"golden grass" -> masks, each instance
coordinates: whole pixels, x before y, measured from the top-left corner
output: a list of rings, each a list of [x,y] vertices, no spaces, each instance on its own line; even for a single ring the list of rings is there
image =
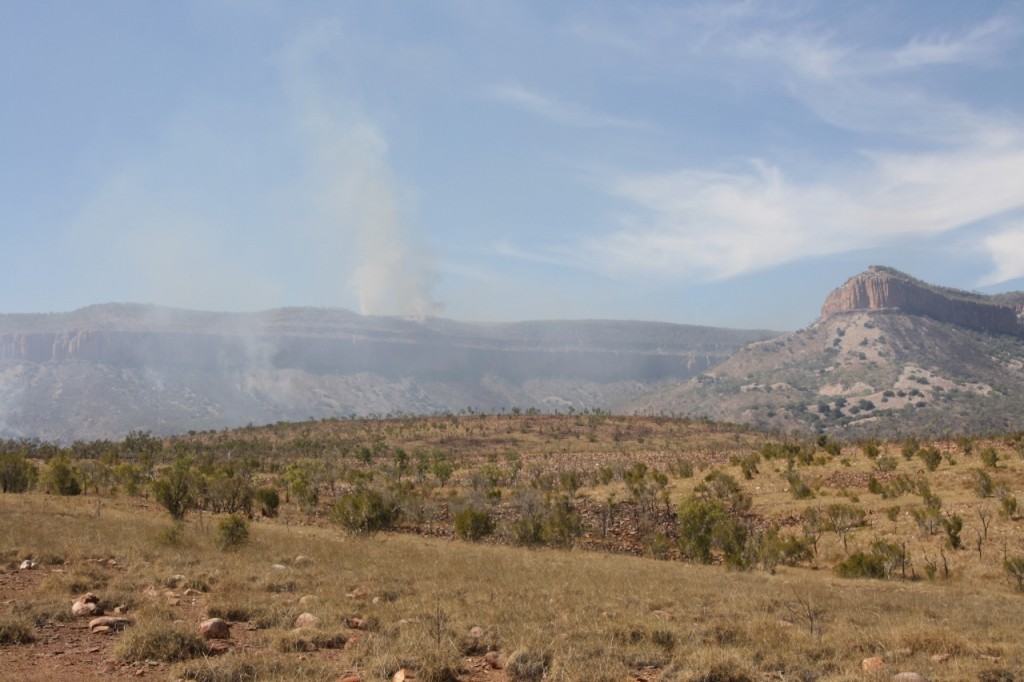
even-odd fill
[[[26,495],[0,496],[0,551],[21,556],[46,552],[64,559],[63,573],[51,573],[24,602],[70,606],[71,587],[88,589],[108,600],[108,592],[134,596],[136,625],[119,635],[119,657],[171,659],[195,654],[195,627],[208,611],[233,605],[268,638],[218,659],[182,663],[175,674],[198,680],[284,679],[308,669],[308,679],[333,679],[347,670],[358,670],[369,680],[385,679],[403,666],[418,671],[420,680],[444,681],[464,669],[470,628],[482,627],[486,646],[500,651],[511,661],[522,659],[522,674],[542,666],[548,680],[628,680],[632,671],[648,671],[664,680],[861,679],[860,660],[878,654],[888,659],[887,674],[912,669],[934,679],[980,680],[1003,671],[1024,671],[1024,611],[995,569],[966,571],[970,579],[915,583],[839,580],[829,572],[787,567],[774,574],[727,572],[715,566],[696,566],[617,555],[547,549],[528,550],[398,535],[347,537],[332,529],[287,527],[269,522],[252,523],[250,543],[231,553],[217,552],[209,518],[201,528],[196,517],[186,522],[180,547],[168,546],[154,539],[170,522],[157,509],[141,509],[137,500],[110,500],[97,519],[91,500]],[[161,586],[178,573],[209,587],[192,609],[156,602],[142,594],[147,585]],[[304,610],[320,617],[319,635],[291,634],[292,619]],[[86,561],[100,556],[116,558],[119,569],[97,569]],[[340,659],[325,643],[334,636],[351,640]],[[175,635],[167,652],[155,643],[154,633]],[[313,559],[309,566],[293,566],[290,559],[302,554]],[[318,597],[310,607],[297,604],[305,594]],[[934,654],[951,654],[945,663],[930,660]],[[349,628],[361,618],[367,630]]]

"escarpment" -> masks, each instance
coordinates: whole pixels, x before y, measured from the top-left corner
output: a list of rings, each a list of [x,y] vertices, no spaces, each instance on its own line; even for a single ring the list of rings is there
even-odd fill
[[[906,313],[925,316],[935,320],[977,330],[995,333],[1021,335],[1024,331],[1017,305],[999,303],[984,295],[930,286],[889,268],[873,267],[851,279],[828,295],[822,307],[821,316],[822,321],[843,312],[866,310],[897,310]]]

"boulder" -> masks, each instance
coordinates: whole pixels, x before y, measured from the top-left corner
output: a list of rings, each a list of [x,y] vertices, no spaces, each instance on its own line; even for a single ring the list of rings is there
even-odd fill
[[[305,612],[296,617],[294,624],[294,628],[314,628],[318,626],[319,622],[319,618],[312,614],[307,612]]]
[[[352,617],[347,620],[347,626],[352,629],[360,630],[364,630],[367,628],[367,624],[365,620],[361,618],[357,617]]]
[[[293,565],[299,567],[307,566],[312,565],[313,561],[310,556],[303,555],[298,555],[293,561]]]
[[[204,638],[217,640],[230,638],[230,627],[227,622],[219,618],[211,618],[204,621],[200,624],[200,632]]]
[[[484,656],[484,662],[493,669],[503,669],[505,666],[505,659],[498,651],[489,651]]]
[[[89,623],[89,628],[91,632],[98,634],[108,633],[122,630],[133,624],[132,620],[124,617],[106,616],[102,616],[92,619]]]
[[[19,566],[19,570],[31,570],[37,568],[38,564],[30,559],[25,559]]]
[[[927,678],[916,672],[900,672],[892,677],[893,682],[930,682]]]
[[[865,672],[871,672],[877,670],[885,665],[885,660],[879,656],[866,658],[862,662],[862,670]]]
[[[86,593],[73,600],[71,608],[72,614],[77,617],[88,617],[99,616],[103,614],[103,610],[99,604],[99,597],[92,593]]]

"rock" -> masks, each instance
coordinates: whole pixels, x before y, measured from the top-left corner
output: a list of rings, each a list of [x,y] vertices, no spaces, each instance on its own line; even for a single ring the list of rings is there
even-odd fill
[[[498,651],[489,651],[484,656],[484,662],[493,669],[503,669],[505,666],[505,659]]]
[[[862,670],[865,672],[871,672],[877,670],[885,665],[885,660],[879,656],[864,659],[862,662]]]
[[[299,567],[308,566],[313,563],[311,557],[304,555],[298,555],[293,561],[293,565]]]
[[[357,617],[352,617],[347,620],[347,624],[350,629],[364,630],[367,628],[367,624],[365,620],[361,618]]]
[[[470,629],[469,634],[470,639],[478,640],[484,636],[484,630],[478,626],[475,626]]]
[[[167,603],[172,606],[177,606],[180,602],[180,595],[170,590],[164,592],[164,598]]]
[[[97,634],[106,633],[123,630],[133,624],[132,620],[124,617],[106,616],[102,616],[92,619],[89,623],[89,627],[90,631]]]
[[[320,599],[314,595],[305,595],[299,599],[298,604],[301,608],[309,608],[318,604]]]
[[[927,678],[916,672],[900,672],[892,677],[892,682],[930,682]]]
[[[73,600],[71,608],[72,614],[77,617],[82,617],[99,616],[103,614],[103,610],[99,605],[99,597],[92,593],[86,593]]]
[[[19,566],[19,570],[31,570],[37,568],[38,564],[30,559],[25,559]]]
[[[200,596],[202,593],[198,590],[191,588],[189,588],[184,591],[184,596],[193,597]]]
[[[391,682],[405,682],[414,679],[414,675],[408,669],[402,668],[395,673],[391,678]]]
[[[186,576],[180,574],[176,574],[171,576],[165,580],[165,586],[169,588],[173,588],[177,587],[181,584],[186,580]]]
[[[283,570],[287,570],[287,566],[284,565],[279,563],[275,563],[270,567],[274,570],[283,571]]]
[[[221,655],[228,652],[231,648],[231,644],[223,640],[213,640],[206,643],[205,650],[207,656],[214,656]]]
[[[947,662],[950,658],[950,654],[946,653],[939,653],[931,656],[930,659],[932,662],[941,663]]]
[[[830,293],[823,305],[821,313],[822,321],[838,313],[854,310],[872,310],[896,308],[906,313],[926,316],[939,321],[983,331],[1008,334],[1018,334],[1021,329],[1014,307],[1000,304],[985,295],[971,295],[959,297],[948,296],[932,287],[916,282],[906,275],[897,271],[873,267],[847,281],[844,285]]]
[[[305,612],[296,617],[294,624],[294,628],[314,628],[318,626],[319,622],[319,618],[312,614],[307,612]]]
[[[207,639],[228,639],[230,636],[230,627],[227,622],[219,618],[211,618],[204,621],[200,624],[200,633]]]
[[[357,675],[346,675],[341,678],[338,682],[362,682],[362,679]]]

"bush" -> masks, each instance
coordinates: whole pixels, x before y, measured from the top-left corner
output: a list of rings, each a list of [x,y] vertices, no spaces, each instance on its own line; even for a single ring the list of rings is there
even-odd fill
[[[809,499],[814,497],[814,492],[801,478],[795,470],[788,473],[786,478],[789,485],[789,489],[794,498],[798,500]]]
[[[399,516],[399,507],[378,491],[368,488],[364,488],[341,496],[332,509],[330,515],[333,520],[343,526],[346,530],[362,534],[370,534],[391,528],[397,521]]]
[[[243,545],[247,542],[249,534],[248,527],[245,519],[239,515],[233,514],[219,521],[216,542],[218,549],[225,551],[235,549]]]
[[[1024,556],[1006,558],[1003,563],[1004,569],[1015,590],[1019,592],[1024,592]]]
[[[835,571],[838,576],[845,578],[865,578],[886,579],[890,577],[895,569],[901,565],[904,559],[902,548],[897,543],[888,543],[882,540],[876,540],[869,552],[855,552],[835,566]]]
[[[34,465],[22,456],[13,454],[0,455],[0,490],[5,493],[19,493],[27,491],[34,484],[37,477],[37,471]]]
[[[62,456],[52,460],[45,470],[44,479],[46,490],[51,493],[55,493],[64,496],[75,496],[81,493],[81,483],[75,470],[66,457]]]
[[[980,469],[973,472],[972,486],[975,493],[979,498],[986,498],[994,496],[995,492],[995,487],[991,476],[983,470]]]
[[[533,682],[543,679],[551,665],[552,657],[550,653],[521,649],[516,651],[510,656],[505,669],[507,673],[512,680],[524,682]]]
[[[485,509],[477,509],[468,507],[456,513],[454,521],[456,535],[462,540],[476,541],[493,533],[493,522],[489,511]]]
[[[0,617],[0,645],[16,645],[31,644],[37,640],[32,629],[27,623],[8,615]]]
[[[916,455],[922,460],[929,471],[935,471],[941,462],[942,458],[941,453],[934,446],[920,449]]]
[[[986,467],[993,468],[997,467],[999,459],[998,453],[993,446],[988,446],[980,452],[980,457],[983,463]]]
[[[183,624],[167,623],[153,623],[151,624],[140,624],[125,631],[115,645],[115,658],[127,662],[156,660],[166,662],[173,662],[197,657],[205,653],[205,641],[199,633]]]
[[[272,487],[267,486],[259,488],[255,492],[255,499],[259,507],[261,515],[271,518],[277,517],[280,503],[280,496],[276,489]]]

